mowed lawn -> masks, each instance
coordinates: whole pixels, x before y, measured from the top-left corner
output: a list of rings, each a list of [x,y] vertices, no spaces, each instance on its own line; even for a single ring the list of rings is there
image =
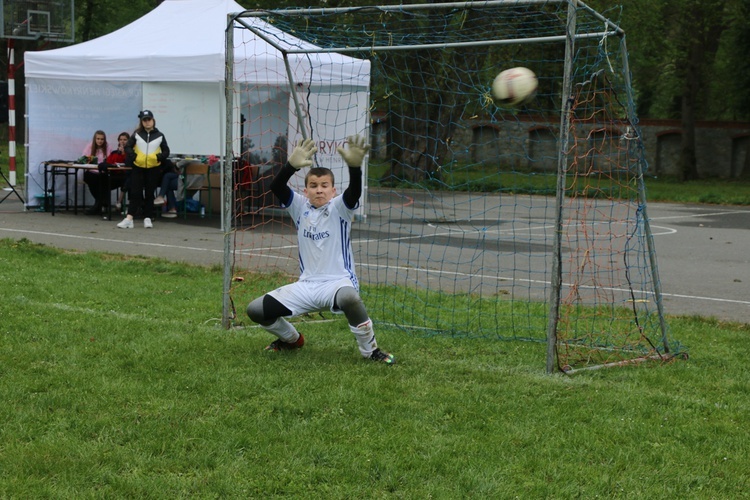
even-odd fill
[[[266,353],[262,349],[272,338],[245,320],[244,304],[236,304],[240,325],[227,332],[220,328],[222,271],[160,260],[98,253],[66,252],[25,241],[0,240],[0,498],[746,498],[750,496],[750,326],[690,317],[669,317],[671,335],[691,353],[687,360],[551,376],[544,374],[544,345],[536,343],[421,336],[375,324],[381,346],[397,355],[398,365],[383,366],[361,359],[343,318],[328,315],[305,318],[297,325],[309,341],[300,352]],[[278,277],[258,276],[251,283],[262,294]]]

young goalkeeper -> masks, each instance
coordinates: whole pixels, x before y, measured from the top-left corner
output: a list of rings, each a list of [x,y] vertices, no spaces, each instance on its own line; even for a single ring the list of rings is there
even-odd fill
[[[304,194],[291,191],[287,183],[298,169],[312,166],[312,157],[317,150],[311,139],[301,140],[290,155],[287,163],[271,182],[271,190],[295,221],[298,236],[300,275],[298,282],[285,285],[254,300],[247,307],[248,317],[278,338],[265,348],[270,351],[297,349],[304,345],[304,338],[285,317],[326,310],[345,315],[363,358],[389,364],[396,362],[394,356],[378,348],[371,321],[358,292],[359,288],[354,266],[350,234],[354,211],[358,207],[362,189],[362,163],[370,147],[361,136],[347,138],[346,147],[336,149],[349,167],[350,184],[342,195],[336,195],[333,172],[329,168],[313,167],[306,173]]]

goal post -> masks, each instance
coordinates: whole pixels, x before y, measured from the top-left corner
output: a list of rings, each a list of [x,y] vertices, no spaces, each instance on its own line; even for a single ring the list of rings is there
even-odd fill
[[[492,1],[339,8],[289,9],[235,13],[228,17],[226,50],[227,134],[223,211],[225,238],[223,325],[228,328],[248,321],[234,306],[243,306],[260,293],[247,278],[256,272],[274,273],[281,283],[295,279],[298,266],[294,225],[271,194],[268,185],[299,138],[313,138],[318,148],[315,164],[333,169],[339,193],[348,185],[348,171],[336,151],[348,135],[365,134],[373,147],[364,166],[364,191],[352,234],[361,293],[375,322],[400,328],[414,335],[444,335],[547,342],[546,370],[566,372],[649,359],[670,359],[680,348],[670,341],[662,304],[656,255],[647,213],[644,177],[646,166],[631,86],[624,32],[613,20],[579,1],[496,0]],[[520,107],[506,107],[491,100],[490,86],[497,72],[516,66],[528,67],[540,78],[536,97]],[[302,173],[290,180],[292,189],[303,190]]]
[[[562,263],[563,207],[566,185],[567,157],[566,153],[569,142],[569,117],[571,102],[568,98],[572,93],[572,66],[574,55],[577,13],[574,4],[568,6],[566,29],[566,39],[564,57],[559,135],[558,139],[557,172],[555,190],[556,196],[555,229],[552,242],[552,252],[553,256],[549,300],[549,307],[547,333],[546,371],[551,374],[555,369],[557,360],[558,324],[560,309],[562,278]]]

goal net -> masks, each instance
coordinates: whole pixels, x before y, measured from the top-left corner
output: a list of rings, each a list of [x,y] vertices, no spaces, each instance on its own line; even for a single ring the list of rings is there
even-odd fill
[[[244,306],[262,292],[247,278],[258,272],[275,273],[280,284],[294,280],[298,272],[295,225],[271,194],[268,185],[299,138],[313,138],[318,148],[315,164],[333,169],[339,194],[347,187],[348,173],[336,151],[348,135],[363,134],[373,146],[365,165],[365,188],[352,236],[362,296],[373,320],[379,325],[393,325],[417,335],[449,335],[547,342],[547,371],[566,371],[653,358],[669,359],[677,349],[669,343],[661,302],[655,252],[649,228],[643,176],[646,167],[630,83],[624,32],[614,23],[579,1],[498,1],[328,9],[292,9],[238,13],[227,25],[227,159],[234,167],[225,173],[224,222],[227,228],[224,325],[245,323]],[[489,85],[502,69],[525,66],[539,76],[536,96],[521,106],[507,107],[493,101]],[[293,189],[302,191],[304,171],[290,181]]]

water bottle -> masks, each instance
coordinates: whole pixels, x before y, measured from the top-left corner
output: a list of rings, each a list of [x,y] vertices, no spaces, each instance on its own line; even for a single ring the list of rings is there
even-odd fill
[[[201,206],[200,215],[201,218],[204,218],[205,216],[205,207],[203,206]]]

